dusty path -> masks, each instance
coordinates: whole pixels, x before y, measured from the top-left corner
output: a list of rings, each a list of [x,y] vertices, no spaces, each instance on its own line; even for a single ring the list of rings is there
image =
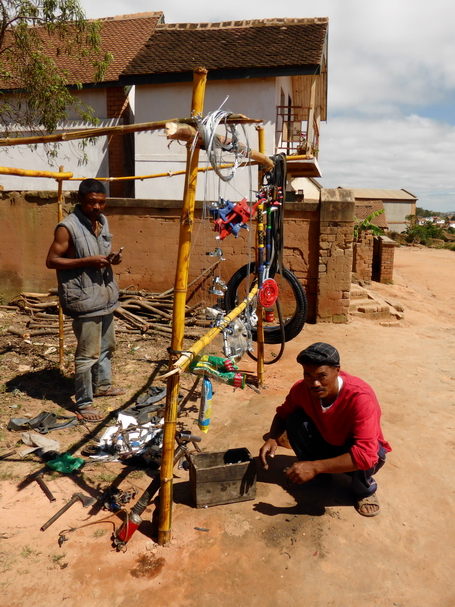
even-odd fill
[[[73,480],[57,478],[51,484],[58,501],[50,505],[37,485],[18,491],[17,484],[2,480],[0,508],[2,524],[2,603],[11,607],[27,605],[37,607],[142,607],[146,605],[165,605],[170,607],[309,606],[452,607],[455,603],[453,572],[455,568],[455,489],[452,482],[455,442],[455,310],[455,254],[451,251],[402,248],[396,250],[394,286],[372,284],[374,289],[402,302],[406,318],[400,327],[385,327],[358,318],[346,325],[308,325],[297,339],[288,344],[282,361],[267,368],[267,388],[259,395],[249,390],[232,393],[232,388],[217,384],[211,430],[203,442],[203,450],[223,450],[233,447],[246,447],[256,456],[276,407],[299,376],[295,355],[312,341],[329,341],[340,349],[343,368],[373,385],[383,408],[383,432],[394,448],[378,477],[382,514],[374,519],[363,518],[355,512],[348,489],[340,483],[306,487],[290,493],[283,488],[283,470],[292,460],[292,452],[282,449],[268,472],[259,471],[256,500],[206,509],[192,508],[186,472],[177,470],[172,545],[163,549],[150,542],[148,526],[133,536],[126,553],[113,552],[109,542],[110,526],[101,524],[78,531],[59,549],[56,535],[61,528],[83,523],[88,513],[74,507],[54,530],[41,533],[38,527],[74,493]],[[146,487],[147,477],[137,483]]]

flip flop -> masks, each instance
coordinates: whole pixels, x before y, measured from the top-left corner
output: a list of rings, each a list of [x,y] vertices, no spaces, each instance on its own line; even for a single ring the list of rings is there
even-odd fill
[[[378,515],[380,511],[380,505],[377,497],[375,493],[370,496],[365,497],[357,500],[356,505],[356,509],[360,515],[367,517],[373,517]],[[377,506],[377,510],[373,512],[362,512],[361,508],[368,505],[373,506]]]
[[[124,389],[112,386],[105,391],[93,395],[96,397],[117,396],[123,395],[127,392]]]
[[[76,416],[79,421],[83,421],[89,423],[98,423],[104,419],[100,412],[95,407],[89,406],[75,410]],[[96,418],[91,418],[86,416],[87,414],[92,415],[96,415]]]

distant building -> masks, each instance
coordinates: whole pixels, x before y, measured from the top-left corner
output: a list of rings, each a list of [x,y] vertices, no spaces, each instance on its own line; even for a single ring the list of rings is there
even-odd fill
[[[366,189],[351,188],[343,186],[339,186],[343,189],[350,189],[353,193],[356,202],[356,206],[362,204],[368,204],[375,208],[376,203],[382,203],[385,212],[383,217],[390,231],[401,232],[405,230],[409,224],[405,217],[409,215],[415,215],[416,211],[416,203],[418,199],[415,195],[404,189],[398,190]]]

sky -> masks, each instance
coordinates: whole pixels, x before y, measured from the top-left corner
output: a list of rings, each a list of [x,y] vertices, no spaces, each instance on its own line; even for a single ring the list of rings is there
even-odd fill
[[[440,212],[455,212],[455,37],[453,32],[455,21],[455,4],[442,0],[375,0],[248,0],[234,0],[218,3],[211,0],[167,0],[160,2],[155,0],[80,0],[88,18],[95,18],[151,11],[163,11],[166,23],[189,22],[204,22],[281,17],[329,17],[328,80],[328,121],[321,125],[319,161],[323,187],[405,189],[418,197],[417,206]]]

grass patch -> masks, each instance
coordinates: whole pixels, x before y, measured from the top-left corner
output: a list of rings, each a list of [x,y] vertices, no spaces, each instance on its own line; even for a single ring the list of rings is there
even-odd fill
[[[21,477],[16,473],[14,472],[13,468],[7,468],[5,469],[0,471],[0,481],[11,482],[15,482],[19,481]]]
[[[103,536],[107,533],[107,529],[98,529],[94,532],[93,537],[95,538],[99,538]]]

